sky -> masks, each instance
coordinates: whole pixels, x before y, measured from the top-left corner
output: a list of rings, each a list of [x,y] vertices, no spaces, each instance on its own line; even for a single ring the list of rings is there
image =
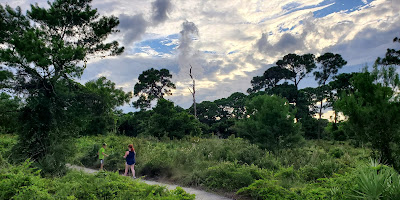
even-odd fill
[[[265,70],[272,66],[287,53],[303,54],[312,53],[317,56],[329,52],[341,54],[348,63],[340,72],[358,72],[366,65],[372,65],[376,58],[384,56],[387,48],[397,48],[392,39],[400,34],[400,2],[396,0],[299,0],[295,1],[281,0],[93,0],[92,5],[102,15],[114,15],[120,19],[119,32],[108,39],[116,40],[125,47],[125,51],[121,56],[93,59],[88,61],[86,70],[79,81],[83,83],[104,76],[126,91],[132,91],[139,75],[144,71],[151,68],[159,69],[167,68],[173,76],[172,80],[177,87],[168,98],[181,107],[188,108],[192,103],[192,97],[189,89],[191,82],[188,69],[193,65],[193,74],[196,81],[196,98],[197,102],[214,100],[230,96],[234,92],[246,92],[253,77],[262,75]],[[1,5],[8,4],[13,7],[19,6],[24,10],[28,9],[30,4],[36,3],[40,6],[47,7],[47,0],[0,0]],[[300,88],[318,86],[311,74],[300,82]],[[136,110],[129,104],[120,107],[126,112]]]

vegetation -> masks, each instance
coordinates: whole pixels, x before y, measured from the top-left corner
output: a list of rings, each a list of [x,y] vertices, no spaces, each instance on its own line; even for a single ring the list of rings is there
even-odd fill
[[[125,199],[129,198],[146,199],[194,199],[194,195],[188,194],[180,188],[171,191],[159,186],[151,186],[120,176],[119,171],[124,169],[123,154],[128,144],[134,144],[137,154],[137,174],[145,178],[153,178],[214,191],[239,198],[266,199],[400,199],[400,193],[400,114],[399,90],[400,81],[396,66],[400,64],[400,50],[388,49],[384,58],[378,58],[372,69],[365,68],[362,72],[337,74],[347,63],[340,55],[328,52],[318,57],[312,54],[299,55],[292,53],[285,55],[261,75],[253,78],[247,94],[236,92],[226,98],[202,102],[185,109],[163,98],[172,94],[175,85],[168,69],[148,69],[140,75],[132,93],[126,93],[104,77],[81,84],[74,80],[81,76],[86,67],[86,59],[122,54],[123,50],[116,41],[108,42],[108,36],[115,32],[119,22],[115,16],[101,16],[90,6],[91,0],[54,0],[45,9],[33,4],[24,16],[19,8],[0,5],[0,155],[0,199]],[[103,142],[108,144],[105,171],[92,175],[69,171],[65,167],[67,162],[87,167],[98,168],[97,152]],[[139,98],[132,104],[141,111],[124,113],[116,108],[129,102],[133,95]],[[299,88],[299,83],[313,73],[319,87]],[[330,108],[336,113],[332,120],[322,119],[322,110]],[[337,117],[340,111],[348,118],[340,122]],[[196,106],[196,117],[191,115]],[[393,42],[400,42],[397,36]]]

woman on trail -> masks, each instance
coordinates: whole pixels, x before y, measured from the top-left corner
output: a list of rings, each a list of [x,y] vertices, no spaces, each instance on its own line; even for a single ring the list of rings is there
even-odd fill
[[[133,178],[136,178],[135,173],[134,167],[135,165],[135,155],[136,153],[133,147],[133,144],[130,144],[128,145],[129,151],[126,151],[124,158],[126,158],[126,160],[125,171],[124,176],[127,176],[129,167],[131,168]]]

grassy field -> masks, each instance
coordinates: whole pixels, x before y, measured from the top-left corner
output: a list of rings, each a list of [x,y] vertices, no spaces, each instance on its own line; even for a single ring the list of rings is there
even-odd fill
[[[137,138],[115,135],[83,137],[76,139],[75,144],[63,144],[73,146],[74,152],[71,152],[70,163],[91,168],[99,168],[97,152],[103,142],[109,144],[105,152],[111,156],[105,158],[105,172],[94,175],[83,174],[76,172],[68,172],[66,176],[50,179],[41,178],[28,161],[23,164],[11,165],[7,161],[12,154],[10,150],[15,143],[17,138],[11,135],[1,135],[0,145],[1,177],[0,186],[2,198],[9,197],[22,198],[32,191],[41,198],[84,199],[102,199],[106,198],[121,199],[133,195],[140,199],[190,199],[194,198],[180,189],[169,191],[162,187],[156,186],[150,186],[131,181],[117,174],[124,169],[124,160],[123,156],[128,144],[133,144],[137,153],[137,163],[136,168],[137,176],[159,180],[221,193],[239,199],[362,199],[376,197],[376,199],[394,199],[399,196],[400,186],[400,178],[398,173],[391,168],[370,158],[371,153],[369,148],[355,148],[347,142],[317,141],[309,141],[302,147],[274,152],[268,152],[240,138],[231,137],[227,139],[190,137],[180,140],[160,140],[153,138]]]
[[[267,198],[288,199],[309,199],[317,196],[322,199],[337,196],[337,200],[353,192],[353,185],[345,183],[354,179],[357,172],[363,168],[368,167],[370,152],[367,148],[354,148],[346,142],[312,141],[307,141],[306,145],[300,148],[283,150],[279,152],[268,152],[240,138],[231,137],[227,139],[190,137],[182,140],[158,140],[154,138],[135,138],[123,136],[111,135],[107,136],[84,137],[77,139],[75,156],[71,159],[71,163],[88,167],[97,168],[99,164],[95,155],[103,142],[107,143],[108,147],[106,151],[110,156],[106,158],[105,168],[110,171],[118,171],[124,169],[124,160],[122,156],[127,149],[127,145],[133,143],[137,153],[137,162],[136,171],[138,175],[176,183],[186,186],[197,187],[222,193],[239,198],[263,199]]]
[[[164,187],[155,185],[148,185],[131,179],[110,171],[102,172],[92,175],[75,171],[69,171],[64,177],[44,178],[40,176],[40,171],[33,167],[33,163],[30,161],[18,164],[9,164],[8,159],[12,155],[10,151],[12,146],[16,143],[16,137],[11,135],[0,135],[0,199],[67,199],[71,200],[76,199],[141,199],[154,200],[158,199],[167,200],[180,200],[185,199],[189,200],[194,199],[194,195],[187,194],[181,187],[170,191]]]

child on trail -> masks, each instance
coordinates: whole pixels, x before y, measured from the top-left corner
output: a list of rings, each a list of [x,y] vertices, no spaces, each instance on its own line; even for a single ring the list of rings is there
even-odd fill
[[[103,145],[99,150],[98,153],[101,166],[100,164],[100,170],[103,170],[104,161],[104,157],[106,156],[109,157],[107,156],[109,155],[105,154],[105,150],[107,146],[106,142],[105,144],[104,142]]]
[[[129,167],[131,168],[133,178],[135,179],[136,178],[135,173],[134,167],[135,165],[135,155],[136,153],[133,147],[133,144],[130,144],[128,145],[129,151],[126,151],[125,155],[122,157],[126,158],[126,160],[125,171],[124,176],[127,176]]]

